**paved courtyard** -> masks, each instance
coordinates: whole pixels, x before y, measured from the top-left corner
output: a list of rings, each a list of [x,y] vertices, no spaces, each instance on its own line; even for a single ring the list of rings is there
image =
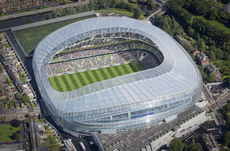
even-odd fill
[[[120,150],[121,151],[140,151],[142,147],[143,148],[146,148],[146,146],[149,146],[151,142],[160,137],[166,133],[170,131],[179,124],[190,119],[191,118],[200,113],[203,112],[199,107],[193,106],[193,107],[178,115],[176,119],[171,121],[167,123],[162,122],[150,127],[138,129],[136,130],[122,131],[118,131],[117,134],[100,134],[98,133],[97,135],[104,149],[105,150],[112,151],[116,149]]]

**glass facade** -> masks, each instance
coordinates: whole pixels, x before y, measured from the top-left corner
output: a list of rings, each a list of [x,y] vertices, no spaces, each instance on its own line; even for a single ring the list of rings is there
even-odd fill
[[[86,131],[84,132],[96,131],[126,129],[131,129],[139,127],[151,125],[168,117],[179,113],[191,107],[200,97],[202,89],[202,79],[199,71],[187,52],[171,37],[167,33],[152,25],[133,19],[125,17],[98,17],[77,22],[66,26],[57,30],[46,37],[38,44],[34,53],[33,62],[33,67],[37,84],[44,101],[48,108],[54,120],[65,129],[76,131]],[[143,41],[148,44],[143,49],[153,50],[161,61],[162,63],[157,67],[142,71],[98,82],[85,86],[73,91],[67,92],[63,92],[55,91],[50,84],[47,77],[46,68],[52,58],[59,52],[65,49],[77,41],[86,40],[90,38],[101,37],[102,35],[106,37],[116,36],[127,37]]]

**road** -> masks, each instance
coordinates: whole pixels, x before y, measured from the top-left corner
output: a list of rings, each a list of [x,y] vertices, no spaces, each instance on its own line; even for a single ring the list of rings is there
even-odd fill
[[[23,148],[26,149],[27,149],[27,137],[26,128],[26,124],[23,120],[22,124],[23,126]]]
[[[228,93],[223,96],[219,98],[215,101],[212,97],[208,91],[208,90],[204,84],[204,88],[203,91],[205,96],[209,103],[209,106],[208,106],[211,111],[213,111],[213,117],[215,122],[218,127],[220,134],[224,134],[225,130],[225,121],[222,114],[223,111],[221,109],[223,106],[227,104],[228,100],[230,100],[230,93]]]
[[[152,17],[161,11],[162,11],[162,7],[159,8],[161,9],[159,9],[146,18],[143,19],[146,20],[150,20],[151,16]]]
[[[217,107],[218,109],[218,106],[216,102],[215,100],[214,102],[213,96],[212,98],[211,94],[207,88],[205,84],[203,84],[203,91],[204,95],[208,101],[209,102],[208,107],[210,110],[210,111],[214,111]]]
[[[31,147],[33,151],[37,151],[37,146],[36,139],[37,141],[36,134],[36,128],[35,123],[33,118],[31,118],[30,121],[30,135],[31,143]]]
[[[164,5],[163,5],[159,8],[161,9],[159,9],[146,18],[145,18],[142,20],[146,22],[154,25],[155,21],[154,15],[155,17],[156,14],[160,15],[164,14],[167,10],[166,6]]]
[[[229,99],[230,101],[230,92],[226,94],[221,97],[216,101],[219,107],[221,107],[225,106],[228,102]]]

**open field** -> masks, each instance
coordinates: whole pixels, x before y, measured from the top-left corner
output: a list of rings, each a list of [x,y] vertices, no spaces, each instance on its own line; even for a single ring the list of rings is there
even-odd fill
[[[71,23],[89,18],[91,18],[95,16],[93,15],[89,15],[91,16],[87,16],[73,19],[70,20],[53,23],[39,26],[25,29],[14,31],[15,35],[21,44],[27,54],[31,54],[34,50],[39,42],[45,37],[52,32],[66,25]]]
[[[109,8],[107,9],[97,10],[96,13],[114,13],[124,15],[129,17],[133,17],[134,15],[134,13],[132,12],[130,12],[124,9],[119,9]],[[143,19],[144,18],[143,14],[141,17],[140,15],[140,19]]]
[[[13,141],[10,136],[17,131],[21,129],[21,126],[16,128],[12,126],[9,124],[1,124],[0,127],[0,142]]]
[[[55,90],[63,92],[66,91],[71,91],[90,84],[105,80],[124,75],[144,70],[144,69],[143,65],[139,62],[131,62],[131,63],[114,66],[92,70],[85,71],[71,74],[66,74],[59,76],[49,77],[49,80],[52,86]]]
[[[230,28],[219,22],[215,20],[208,20],[206,19],[202,16],[195,16],[193,17],[202,19],[207,22],[219,29],[222,30],[226,31],[226,32],[230,33]]]
[[[114,9],[110,8],[112,9],[106,9],[98,10],[95,12],[100,13],[116,13],[127,16],[132,17],[133,17],[133,13],[126,10],[120,9]]]

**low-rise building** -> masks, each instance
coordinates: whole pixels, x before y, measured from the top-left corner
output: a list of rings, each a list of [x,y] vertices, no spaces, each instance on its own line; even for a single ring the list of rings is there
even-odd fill
[[[199,62],[204,68],[209,65],[209,59],[205,54],[201,52],[202,53],[198,53],[196,56]]]
[[[206,69],[208,73],[213,73],[211,72],[215,73],[216,77],[216,81],[221,81],[222,75],[216,66],[212,64],[208,64],[205,68],[205,71]]]
[[[0,10],[2,10],[4,14],[5,13],[11,11],[19,10],[32,7],[44,5],[44,1],[42,0],[31,0],[15,1],[17,2],[13,1],[1,0],[0,3]]]
[[[204,142],[206,147],[208,151],[219,151],[217,143],[214,138],[212,134],[210,133],[208,134],[203,134],[203,138],[202,136],[203,140],[203,142]]]

